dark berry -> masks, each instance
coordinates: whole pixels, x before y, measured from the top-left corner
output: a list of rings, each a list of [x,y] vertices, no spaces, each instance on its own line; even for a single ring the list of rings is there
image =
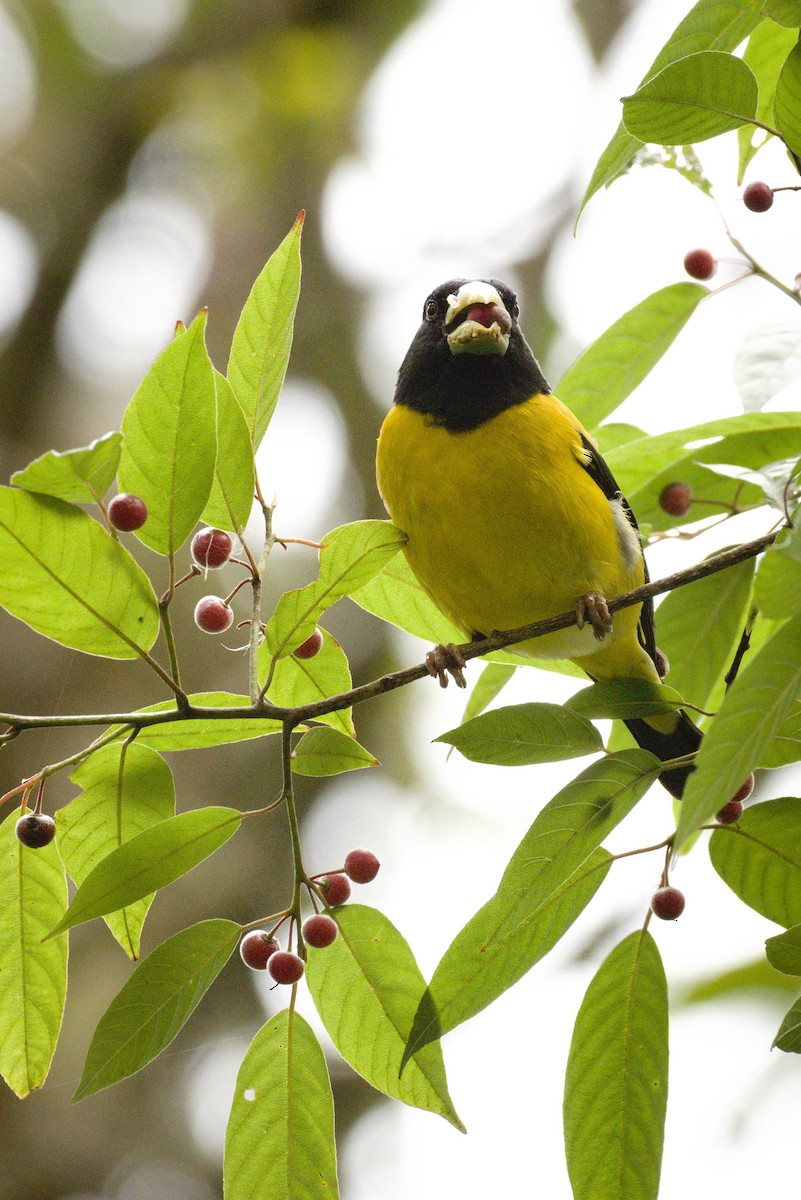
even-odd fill
[[[201,599],[197,604],[194,611],[194,620],[199,629],[210,634],[216,634],[226,631],[231,625],[233,621],[233,610],[223,600],[216,596],[208,596]]]
[[[319,628],[315,628],[312,634],[300,645],[293,652],[296,657],[300,659],[309,659],[317,655],[322,647],[323,643],[323,634]]]
[[[16,824],[15,830],[18,840],[28,848],[36,849],[46,846],[53,840],[56,830],[55,822],[51,816],[41,813],[30,812],[20,816]]]
[[[117,531],[129,532],[137,530],[143,526],[147,519],[148,511],[144,501],[137,496],[129,493],[121,493],[114,497],[110,502],[107,509],[109,522]]]
[[[322,877],[317,881],[326,902],[332,907],[345,903],[351,896],[351,885],[349,879],[343,874],[338,873]]]
[[[763,181],[754,181],[746,186],[743,192],[743,201],[746,207],[752,212],[761,213],[771,208],[774,202],[774,194],[771,188]]]
[[[372,882],[375,878],[380,868],[380,862],[371,851],[363,849],[354,849],[347,854],[344,865],[347,876],[355,883],[364,884]]]
[[[730,800],[716,815],[716,819],[719,824],[726,825],[732,824],[739,820],[743,811],[743,804],[737,800]]]
[[[684,268],[688,275],[697,280],[708,280],[715,274],[717,267],[716,260],[708,249],[698,248],[688,252],[684,258]]]
[[[304,962],[300,957],[290,951],[279,951],[270,956],[268,963],[268,970],[273,979],[280,984],[290,985],[298,982],[304,974]]]
[[[191,544],[191,554],[196,564],[205,569],[216,569],[221,567],[229,560],[233,546],[232,539],[228,533],[215,528],[204,528],[194,535]]]
[[[651,909],[655,916],[663,920],[676,920],[683,913],[685,906],[685,898],[683,893],[677,888],[670,886],[659,887],[653,895],[651,901]]]
[[[266,931],[257,929],[249,932],[243,937],[240,943],[240,954],[243,962],[250,968],[254,970],[265,970],[269,959],[280,948],[277,940],[269,935]]]
[[[693,491],[689,485],[678,482],[674,482],[665,486],[662,490],[659,497],[659,503],[662,509],[670,515],[678,517],[684,516],[689,510],[693,501]]]
[[[755,777],[751,772],[733,797],[731,802],[743,802],[752,794],[755,784]]]
[[[311,946],[317,948],[324,948],[330,946],[337,936],[338,928],[336,921],[326,914],[316,914],[307,918],[302,927],[303,938]]]

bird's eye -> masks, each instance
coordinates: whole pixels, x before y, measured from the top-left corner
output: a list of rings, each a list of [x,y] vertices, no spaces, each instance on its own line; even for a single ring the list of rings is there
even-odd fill
[[[426,320],[430,322],[436,320],[439,314],[439,306],[436,300],[430,299],[425,303],[424,315]]]
[[[519,304],[516,298],[514,298],[511,308],[510,314],[513,320],[516,320],[519,316]]]

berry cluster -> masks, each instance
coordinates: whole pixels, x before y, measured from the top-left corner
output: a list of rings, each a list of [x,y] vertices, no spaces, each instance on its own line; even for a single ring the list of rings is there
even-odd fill
[[[266,970],[277,984],[294,985],[302,978],[305,970],[304,957],[289,950],[281,950],[275,932],[291,914],[283,913],[273,930],[254,929],[245,934],[240,943],[240,954],[244,963],[253,970]],[[343,870],[312,877],[309,893],[320,896],[326,905],[332,908],[347,901],[351,893],[351,882],[365,884],[375,879],[380,867],[379,859],[370,850],[354,849],[346,856]],[[338,926],[334,917],[327,913],[316,912],[306,918],[301,928],[299,943],[318,949],[326,949],[335,941],[338,935]]]

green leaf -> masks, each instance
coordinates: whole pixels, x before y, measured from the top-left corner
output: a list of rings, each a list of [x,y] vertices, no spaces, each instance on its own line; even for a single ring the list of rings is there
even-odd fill
[[[668,1087],[668,1004],[666,980],[656,943],[646,930],[630,934],[607,957],[590,984],[577,1017],[567,1065],[564,1104],[565,1148],[574,1200],[655,1200],[658,1194]]]
[[[440,1046],[427,1046],[401,1074],[403,1052],[420,999],[425,991],[425,981],[405,940],[384,915],[369,907],[350,903],[335,910],[341,936],[326,950],[309,949],[307,979],[318,1013],[339,1052],[359,1074],[380,1091],[407,1104],[442,1116],[458,1129],[464,1131],[449,1095]]]
[[[159,632],[158,604],[149,579],[127,551],[84,511],[54,498],[0,486],[0,604],[38,632],[63,645],[92,654],[121,659],[135,658],[151,648]]]
[[[714,868],[730,889],[746,904],[770,920],[787,927],[801,923],[801,798],[787,797],[753,805],[745,810],[736,825],[721,827],[712,834],[709,844],[710,859]]]
[[[689,484],[697,495],[724,504],[731,504],[737,489],[741,503],[758,502],[762,494],[755,488],[715,474],[702,464],[730,464],[759,469],[765,464],[801,455],[801,412],[754,412],[721,419],[631,442],[606,455],[607,463],[641,524],[660,530],[720,512],[718,506],[711,507],[695,502],[686,517],[678,520],[664,511],[659,504],[659,496],[664,486],[677,480]]]
[[[54,843],[38,849],[23,848],[14,831],[21,810],[10,813],[0,827],[0,1074],[20,1099],[45,1083],[61,1026],[66,991],[68,946],[63,936],[43,946],[42,937],[63,914],[67,904],[67,881]]]
[[[753,72],[758,81],[759,97],[756,116],[763,124],[770,124],[773,119],[773,106],[777,80],[781,67],[797,40],[797,29],[787,29],[767,18],[753,30],[743,55],[743,59]],[[747,167],[757,152],[770,138],[769,134],[759,131],[754,126],[743,126],[738,132],[739,153],[738,184],[742,182]],[[761,140],[755,141],[758,133]]]
[[[253,455],[247,423],[228,382],[222,374],[215,370],[217,448],[214,478],[209,499],[200,519],[208,525],[242,533],[248,521],[253,503],[255,488]]]
[[[709,294],[708,289],[698,284],[682,282],[660,289],[628,311],[593,342],[566,371],[554,391],[588,429],[595,427],[624,401],[650,372],[676,338],[702,299]]]
[[[73,771],[69,779],[83,790],[81,795],[60,809],[56,815],[59,854],[71,878],[80,885],[99,862],[125,841],[174,814],[175,796],[171,772],[165,761],[152,750],[135,742],[113,744],[101,748]],[[141,929],[153,898],[149,895],[131,906],[109,914],[104,918],[113,935],[132,960],[138,958]]]
[[[714,707],[722,697],[722,675],[727,671],[747,617],[755,560],[751,559],[671,591],[658,607],[656,619],[658,645],[670,662],[669,683],[689,702],[703,709]],[[698,646],[703,646],[704,654],[698,654]]]
[[[243,309],[234,333],[227,373],[228,379],[246,418],[252,450],[257,450],[271,420],[285,376],[292,343],[294,319],[299,294],[301,270],[300,245],[304,214],[301,212],[288,234],[270,258],[255,282]]]
[[[239,717],[231,720],[200,716],[144,727],[137,736],[137,744],[149,746],[161,752],[204,748],[266,736],[280,732],[282,727],[280,722],[269,718]],[[223,692],[190,694],[189,700],[192,707],[213,709],[251,706],[249,697]],[[138,710],[143,713],[177,711],[176,702],[169,700]],[[127,736],[127,729],[120,727],[120,737]]]
[[[774,1040],[773,1046],[785,1052],[801,1053],[801,999],[800,997],[785,1016]]]
[[[797,32],[798,28],[801,24],[801,0],[763,0],[762,8],[765,15],[777,23],[789,27]]]
[[[261,1029],[252,1042],[239,1071],[225,1141],[224,1178],[226,1200],[334,1200],[339,1196],[337,1181],[333,1099],[324,1054],[307,1022],[292,1008],[278,1013]]]
[[[776,87],[774,108],[776,124],[783,140],[790,151],[796,155],[801,154],[801,44],[797,43],[789,54],[780,72]]]
[[[320,570],[318,579],[302,588],[287,592],[282,595],[265,631],[265,641],[271,656],[281,657],[289,653],[309,637],[322,613],[339,599],[360,588],[377,574],[387,562],[397,555],[407,537],[388,521],[369,520],[356,522],[335,529],[323,538],[320,554]]]
[[[144,544],[162,555],[173,555],[194,529],[207,503],[214,478],[216,455],[216,408],[214,374],[204,341],[206,314],[202,311],[187,330],[181,331],[156,360],[132,398],[121,423],[124,440],[118,474],[120,489],[138,495],[148,506],[148,520],[135,534]]]
[[[773,768],[787,765],[801,761],[801,702],[796,702],[778,728],[773,739],[765,749],[755,764],[755,768]]]
[[[755,118],[758,99],[758,83],[750,68],[738,57],[717,51],[704,51],[682,58],[666,67],[641,87],[634,95],[623,98],[623,121],[629,133],[641,141],[667,145],[693,144],[732,130]]]
[[[72,1102],[78,1101],[139,1071],[165,1049],[179,1032],[237,946],[241,931],[238,924],[225,920],[207,920],[184,929],[164,942],[141,962],[105,1011],[92,1037],[81,1078]]]
[[[613,860],[599,845],[605,836],[628,814],[656,777],[658,759],[639,749],[610,755],[586,769],[543,808],[511,858],[494,897],[480,909],[455,938],[436,969],[417,1014],[405,1057],[411,1057],[419,1048],[475,1015],[514,984],[557,943],[599,889]]]
[[[745,411],[758,411],[785,387],[801,376],[801,321],[786,321],[760,326],[750,331],[741,342],[734,359],[734,379]]]
[[[95,866],[81,885],[63,918],[47,934],[48,939],[71,927],[130,905],[187,873],[225,843],[239,827],[243,816],[239,811],[221,806],[211,806],[177,815],[152,826],[124,843]]]
[[[599,751],[603,748],[603,741],[599,732],[590,722],[563,706],[545,703],[527,703],[498,708],[482,714],[433,740],[454,746],[465,757],[472,761],[507,766],[558,761]]]
[[[466,703],[462,718],[462,724],[485,711],[514,675],[516,667],[498,663],[487,663],[473,687]]]
[[[11,477],[11,483],[23,489],[52,496],[64,501],[76,503],[97,502],[104,496],[116,474],[122,443],[122,434],[111,432],[92,442],[89,446],[63,452],[49,451],[33,461],[25,469],[15,472]]]
[[[672,33],[644,77],[643,82],[650,79],[670,63],[696,52],[708,50],[733,51],[763,19],[763,0],[699,0]],[[633,158],[641,146],[641,142],[626,131],[625,126],[621,123],[598,161],[579,210],[578,219],[590,198],[603,187],[607,187],[628,170]]]
[[[352,737],[335,728],[315,727],[303,735],[292,754],[292,770],[296,773],[305,776],[321,777],[378,765],[378,760]]]
[[[783,533],[780,538],[765,554],[759,566],[756,577],[754,591],[755,600],[761,612],[770,618],[781,619],[801,613],[801,531],[797,526]]]
[[[788,990],[795,991],[798,985],[796,980],[790,978],[774,968],[764,957],[756,961],[718,972],[693,984],[679,1000],[681,1006],[718,1000],[725,997],[751,996],[761,994],[767,998],[783,997]]]
[[[616,679],[593,684],[579,691],[566,701],[565,707],[587,719],[621,719],[644,718],[673,712],[682,705],[682,696],[673,689],[662,684],[632,679]]]
[[[794,976],[801,976],[801,923],[778,935],[768,938],[765,943],[767,959],[771,966],[785,975]]]
[[[689,776],[676,832],[674,850],[678,851],[685,840],[701,825],[722,807],[738,790],[773,739],[793,705],[801,685],[801,617],[797,616],[783,625],[739,674],[727,693],[717,715],[708,728],[696,759],[696,770]]]
[[[311,659],[301,659],[288,655],[277,660],[267,698],[273,704],[284,707],[295,707],[318,701],[350,690],[352,683],[347,657],[336,639],[325,630],[321,630],[324,638],[321,650]],[[316,718],[353,737],[354,731],[351,707]],[[265,642],[259,649],[259,675],[262,682],[266,679],[271,661],[271,656]]]

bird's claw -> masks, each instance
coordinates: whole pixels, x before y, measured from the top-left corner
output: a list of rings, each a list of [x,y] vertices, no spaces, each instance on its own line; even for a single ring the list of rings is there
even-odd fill
[[[583,629],[586,623],[592,627],[596,639],[600,641],[611,631],[613,623],[612,615],[609,610],[605,598],[600,593],[594,592],[582,597],[577,604],[576,613],[576,622],[579,629]]]
[[[466,688],[466,681],[463,673],[466,663],[461,653],[453,644],[438,645],[426,654],[425,665],[430,675],[438,679],[441,687],[447,687],[449,674],[453,679],[459,688]]]

